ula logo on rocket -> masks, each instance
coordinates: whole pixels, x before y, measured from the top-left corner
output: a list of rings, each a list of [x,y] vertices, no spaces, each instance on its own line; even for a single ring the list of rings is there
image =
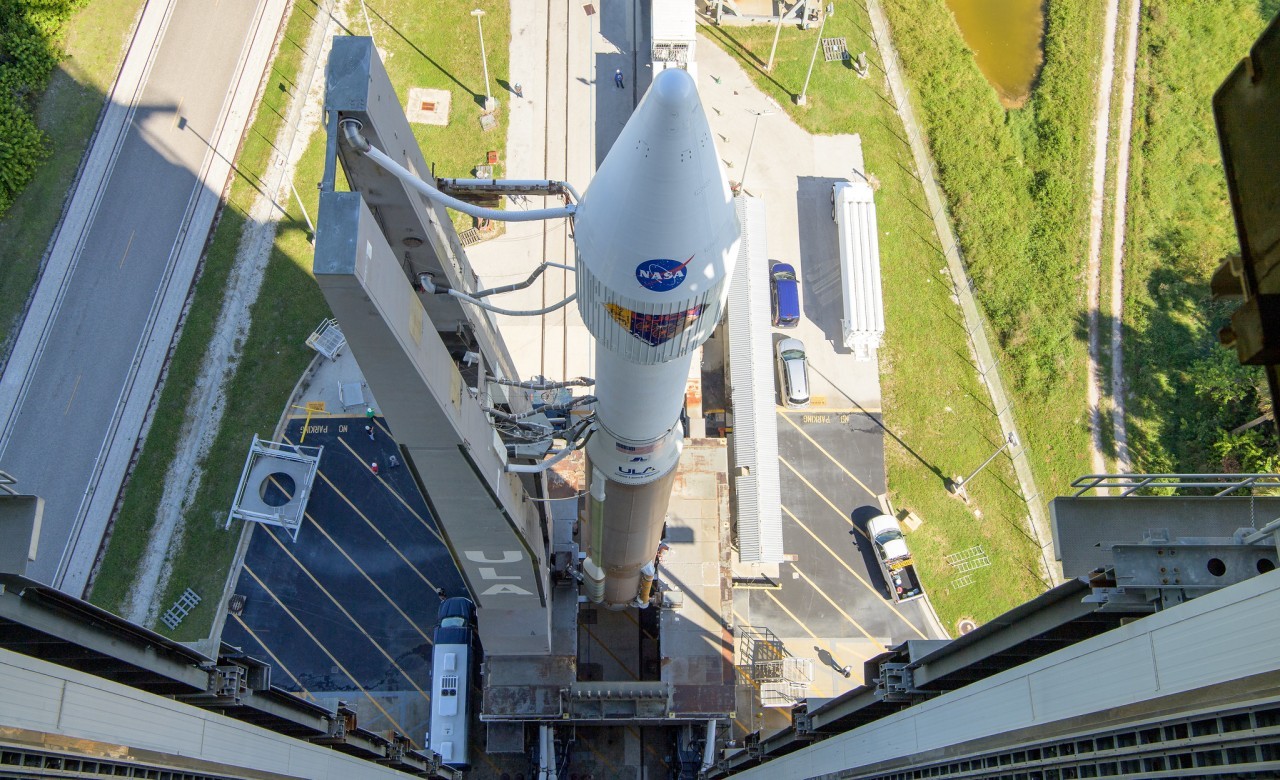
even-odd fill
[[[686,268],[693,258],[692,254],[687,260],[681,263],[671,259],[656,259],[644,261],[636,267],[636,277],[638,282],[647,289],[658,292],[664,292],[672,290],[679,286],[686,277]]]

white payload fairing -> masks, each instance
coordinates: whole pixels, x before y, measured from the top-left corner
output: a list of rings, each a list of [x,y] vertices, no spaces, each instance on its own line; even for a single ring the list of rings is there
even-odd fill
[[[682,69],[669,69],[658,73],[583,195],[575,217],[577,264],[577,300],[583,321],[598,343],[596,367],[597,429],[587,446],[589,509],[581,540],[587,554],[582,567],[589,599],[612,608],[645,604],[683,439],[680,417],[693,351],[709,337],[721,316],[741,234],[736,209],[693,78]]]

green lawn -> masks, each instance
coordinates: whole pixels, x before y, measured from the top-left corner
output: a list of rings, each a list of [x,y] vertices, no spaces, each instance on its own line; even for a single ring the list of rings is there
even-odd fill
[[[1167,0],[1144,1],[1138,65],[1125,284],[1125,365],[1128,388],[1128,428],[1136,470],[1155,472],[1271,471],[1277,468],[1275,428],[1269,422],[1231,443],[1223,433],[1258,416],[1269,403],[1260,369],[1239,366],[1234,353],[1219,346],[1215,335],[1237,303],[1211,303],[1207,281],[1222,257],[1238,249],[1212,115],[1211,96],[1277,10],[1277,4],[1238,0],[1193,4]]]
[[[1084,304],[1093,102],[1101,41],[1104,3],[1047,3],[1044,65],[1032,96],[1024,108],[1006,111],[1000,106],[994,90],[983,80],[943,0],[884,0],[896,43],[911,83],[914,103],[926,128],[959,239],[998,352],[1003,373],[1041,493],[1049,498],[1063,493],[1073,478],[1089,471]]]
[[[784,106],[799,124],[815,133],[860,133],[867,167],[879,183],[877,201],[887,333],[880,357],[886,462],[891,500],[897,509],[910,509],[926,521],[909,539],[940,619],[952,630],[960,616],[985,621],[1041,592],[1035,549],[1026,536],[1025,509],[1008,459],[997,459],[969,489],[982,518],[944,491],[943,477],[971,471],[997,448],[1001,434],[985,388],[977,381],[959,308],[951,299],[952,289],[918,180],[905,134],[880,77],[861,80],[840,63],[816,65],[803,110],[790,101],[802,86],[817,32],[784,27],[772,74],[762,70],[772,43],[773,27],[702,27],[702,33],[737,58],[759,87]],[[845,36],[851,52],[866,51],[877,69],[879,59],[867,36],[868,20],[857,7],[846,3],[828,22],[824,37]],[[956,576],[943,557],[980,544],[993,560],[993,566],[978,571],[969,587],[952,587]]]
[[[6,355],[17,332],[28,298],[37,281],[42,258],[48,246],[70,187],[119,67],[130,34],[142,4],[139,0],[94,0],[72,17],[66,28],[63,46],[67,56],[52,76],[37,110],[37,122],[47,137],[50,154],[0,222],[0,245],[4,251],[4,261],[0,263],[0,356]]]
[[[206,463],[202,483],[186,516],[184,541],[172,564],[174,573],[166,592],[156,597],[163,607],[173,602],[186,586],[207,597],[220,594],[238,542],[240,525],[221,531],[253,433],[270,438],[294,384],[314,355],[304,344],[305,336],[330,312],[311,274],[312,252],[301,215],[291,201],[269,263],[239,370],[228,380],[226,413]],[[287,93],[297,82],[301,50],[319,6],[312,0],[296,3],[260,109],[237,162],[237,177],[213,241],[153,427],[126,496],[106,560],[94,588],[93,602],[115,611],[121,607],[154,520],[166,472],[173,457],[198,367],[224,297],[226,281],[258,183],[256,172],[265,170],[286,107]],[[453,89],[452,124],[445,128],[414,127],[427,159],[441,175],[463,175],[491,149],[505,149],[505,116],[499,111],[500,128],[485,134],[477,122],[480,111],[472,90],[484,93],[471,4],[449,3],[469,24],[446,25],[423,18],[420,5],[403,2],[368,4],[373,33],[397,92],[404,96],[411,85]],[[491,75],[505,74],[509,44],[509,19],[505,4],[486,0],[485,34]],[[294,179],[310,214],[316,215],[324,149],[323,133],[314,135]],[[207,598],[172,635],[184,642],[208,635],[218,599]],[[352,34],[365,34],[363,19],[357,6],[349,14]]]

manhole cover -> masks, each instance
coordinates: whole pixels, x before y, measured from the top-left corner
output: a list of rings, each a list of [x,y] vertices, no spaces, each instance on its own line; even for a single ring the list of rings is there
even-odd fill
[[[967,618],[962,618],[957,623],[957,628],[960,634],[964,635],[969,633],[976,629],[978,625],[975,620]]]

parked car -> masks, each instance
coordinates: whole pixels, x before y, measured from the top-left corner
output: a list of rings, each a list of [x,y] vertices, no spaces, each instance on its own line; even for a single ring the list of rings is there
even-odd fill
[[[925,594],[914,568],[914,563],[897,520],[890,515],[878,515],[867,522],[867,535],[871,537],[876,556],[889,589],[889,594],[894,601],[900,603],[916,599]]]
[[[808,407],[810,400],[810,383],[804,344],[799,339],[789,338],[780,340],[776,347],[777,362],[782,402],[784,406],[795,408]]]
[[[782,328],[792,328],[798,324],[800,317],[799,285],[794,268],[789,263],[773,263],[770,270],[771,280],[772,325]]]

